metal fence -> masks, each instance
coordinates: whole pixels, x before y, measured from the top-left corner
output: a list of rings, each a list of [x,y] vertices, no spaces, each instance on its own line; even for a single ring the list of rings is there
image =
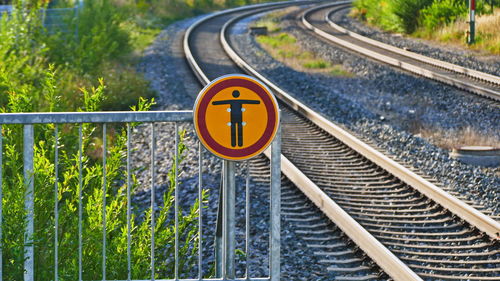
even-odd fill
[[[24,280],[41,280],[36,275],[35,262],[41,263],[45,261],[35,261],[37,248],[33,242],[35,210],[35,199],[34,150],[36,134],[35,126],[42,124],[53,124],[54,150],[53,160],[55,175],[53,180],[54,204],[53,212],[54,220],[53,230],[54,234],[54,255],[53,280],[63,280],[59,274],[60,261],[58,254],[61,250],[58,239],[63,235],[59,225],[60,201],[58,197],[60,185],[59,178],[59,135],[62,130],[68,130],[67,126],[73,126],[78,132],[78,168],[79,177],[78,188],[78,241],[74,241],[78,248],[78,280],[84,280],[83,273],[82,250],[83,252],[82,222],[85,218],[82,209],[84,183],[82,179],[82,126],[90,124],[102,130],[102,165],[103,172],[102,187],[102,249],[101,280],[106,280],[108,267],[106,257],[113,249],[107,248],[106,211],[106,187],[113,183],[106,183],[106,157],[108,149],[107,138],[110,126],[122,126],[126,133],[127,151],[125,169],[120,172],[126,174],[127,226],[127,248],[126,253],[127,275],[126,280],[133,280],[131,274],[132,263],[131,254],[131,217],[132,213],[131,204],[132,197],[131,190],[131,127],[137,122],[150,127],[150,132],[151,182],[149,187],[151,191],[150,221],[151,237],[150,263],[148,266],[151,272],[150,280],[155,280],[155,248],[166,245],[155,245],[155,216],[156,186],[155,179],[156,163],[155,158],[157,138],[157,127],[162,124],[175,124],[175,152],[175,167],[178,167],[178,148],[179,137],[178,128],[179,124],[192,122],[192,111],[154,111],[152,112],[105,112],[83,113],[18,113],[0,114],[0,188],[0,281],[5,279],[4,265],[9,261],[4,260],[3,248],[9,241],[2,235],[5,228],[3,196],[6,187],[5,182],[6,173],[3,169],[8,154],[4,150],[4,130],[10,126],[22,126],[22,146],[24,178],[24,200],[25,218],[24,239],[24,256],[23,260]],[[222,196],[228,199],[222,208],[221,217],[217,218],[218,223],[222,222],[222,235],[215,244],[221,245],[214,250],[222,255],[215,259],[219,270],[216,277],[204,278],[203,267],[204,257],[202,244],[204,235],[202,194],[203,190],[202,165],[205,152],[200,143],[198,143],[198,198],[200,202],[198,210],[198,236],[197,271],[196,276],[189,279],[180,278],[178,270],[179,250],[178,223],[179,201],[178,188],[175,184],[175,255],[171,258],[175,264],[174,278],[156,280],[279,280],[280,272],[280,154],[280,132],[271,145],[271,169],[269,214],[269,265],[266,271],[270,273],[267,277],[249,276],[235,277],[234,229],[235,225],[234,189],[235,183],[234,178],[228,177],[222,189]],[[250,251],[249,244],[251,239],[249,183],[247,179],[245,189],[247,193],[245,197],[245,249],[246,253],[245,272],[248,272]],[[235,162],[225,161],[223,169],[234,169]],[[179,176],[175,168],[175,183]]]
[[[51,34],[58,32],[65,32],[65,33],[70,31],[70,24],[73,19],[78,20],[80,12],[83,7],[83,2],[79,1],[74,7],[68,8],[51,8],[41,9],[40,12],[42,19],[43,26],[47,29],[47,31]],[[4,13],[11,14],[15,6],[9,5],[0,5],[0,18]],[[75,35],[78,36],[78,30],[75,30]]]

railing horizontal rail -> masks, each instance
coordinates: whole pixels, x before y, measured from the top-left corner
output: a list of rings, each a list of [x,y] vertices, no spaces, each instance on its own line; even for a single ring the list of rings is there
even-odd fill
[[[196,142],[197,149],[184,147],[194,153],[181,152],[185,134],[194,129],[184,125],[193,123],[193,111],[147,111],[20,113],[0,113],[0,280],[40,280],[51,274],[54,280],[84,280],[118,280],[200,281],[225,280],[271,281],[275,278],[250,269],[258,264],[268,272],[274,272],[279,258],[279,202],[280,176],[279,160],[271,161],[270,197],[274,205],[270,206],[269,257],[275,263],[256,262],[248,255],[245,262],[236,262],[244,270],[234,275],[223,274],[224,278],[209,278],[210,253],[218,250],[203,242],[212,239],[208,230],[210,223],[203,224],[203,208],[208,208],[205,191],[212,187],[203,181],[203,175],[220,176],[216,171],[204,170],[205,160],[210,156],[203,152],[203,144]],[[4,211],[13,206],[13,200],[24,201],[24,206],[18,207],[26,214],[22,231],[15,230],[26,238],[16,247],[23,251],[20,261],[6,269],[4,261],[15,256],[4,247],[15,239],[4,234],[12,233],[12,224],[7,225],[5,218],[12,218],[12,214]],[[226,236],[236,235],[236,230],[247,234],[244,241],[246,253],[252,253],[254,243],[262,243],[260,235],[255,241],[251,234],[250,180],[245,181],[245,196],[238,199],[245,200],[245,230],[233,226]],[[197,204],[197,217],[188,235],[182,228],[187,226],[181,203]],[[193,269],[186,271],[181,250],[187,247],[194,247],[197,242],[197,266],[194,259],[196,254],[193,249]],[[189,163],[198,163],[198,174],[183,175],[178,172]],[[150,201],[134,200],[137,190],[143,192],[150,189]],[[126,250],[125,257],[117,258],[113,242],[122,239],[121,251]],[[198,198],[185,198],[187,189],[198,189]],[[250,166],[249,162],[236,168],[249,177]],[[168,230],[160,233],[159,226],[163,229],[172,229],[175,238],[164,239]],[[54,202],[45,213],[45,205],[37,207],[36,202],[53,203],[46,198],[52,198]],[[279,134],[272,146],[273,153],[279,153]],[[197,185],[187,181],[181,185],[180,177],[196,178]],[[151,248],[145,254],[137,250],[137,243]],[[53,261],[43,260],[42,252],[49,255]],[[49,219],[45,222],[36,222],[35,216]],[[174,205],[169,205],[160,199],[161,194],[168,200]],[[165,269],[165,259],[171,259],[169,268]],[[137,260],[149,267],[137,267]],[[207,212],[204,219],[214,220]],[[34,126],[53,123],[54,126]],[[161,172],[169,177],[158,177]],[[76,220],[67,220],[69,214]],[[92,260],[95,254],[101,259]],[[184,157],[190,158],[182,165]],[[22,188],[16,188],[19,180]],[[25,197],[16,197],[19,192]],[[45,265],[36,267],[37,262]],[[143,230],[137,230],[140,223]],[[20,145],[14,142],[22,140]],[[36,166],[43,162],[45,166]]]
[[[183,111],[159,111],[137,112],[124,111],[104,112],[81,112],[69,113],[65,112],[57,113],[8,113],[0,114],[0,124],[43,124],[78,123],[116,123],[139,122],[187,122],[192,121],[192,111],[188,110]]]
[[[242,277],[244,278],[227,279],[229,278],[207,278],[197,279],[199,278],[191,279],[153,279],[156,281],[220,281],[218,280],[223,281],[221,280],[228,281],[270,281],[271,279],[270,277],[254,278],[248,278]],[[130,281],[151,281],[151,279],[131,279]],[[125,279],[123,280],[112,280],[115,281],[127,281],[129,280]]]

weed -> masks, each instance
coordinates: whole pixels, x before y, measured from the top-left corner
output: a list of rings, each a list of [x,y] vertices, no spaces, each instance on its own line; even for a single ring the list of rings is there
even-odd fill
[[[298,45],[294,36],[283,32],[276,32],[265,36],[257,36],[257,40],[272,56],[290,66],[301,71],[313,71],[326,73],[335,76],[351,76],[352,74],[343,69],[342,65],[334,65],[324,60],[317,57],[313,54],[304,50]]]
[[[425,127],[414,127],[412,133],[426,139],[428,139],[434,144],[442,148],[451,149],[466,146],[490,146],[500,148],[500,138],[497,136],[483,134],[471,127],[467,127],[460,129],[445,130],[437,128]]]
[[[309,61],[304,63],[303,65],[305,68],[316,69],[324,69],[331,66],[330,65],[328,62],[321,60],[316,60],[312,61]]]
[[[468,9],[466,1],[456,0],[357,0],[353,3],[354,7],[350,15],[389,31],[402,32],[418,37],[436,40],[466,46],[466,32],[469,28],[467,23]],[[467,47],[479,50],[484,50],[494,54],[500,53],[500,39],[498,31],[500,24],[500,17],[497,10],[494,14],[484,1],[476,1],[476,11],[477,15],[476,22],[476,44]],[[500,1],[493,0],[495,6],[499,5]]]
[[[78,212],[80,188],[79,184],[80,172],[82,177],[83,209],[83,258],[84,278],[94,280],[101,278],[103,219],[103,177],[106,172],[106,237],[108,251],[106,264],[109,269],[106,276],[111,279],[126,279],[126,238],[127,212],[125,171],[127,134],[124,129],[110,127],[108,135],[100,137],[95,128],[88,124],[82,124],[82,171],[78,170],[79,162],[79,151],[78,140],[75,135],[77,127],[69,125],[59,130],[59,177],[55,178],[54,150],[56,143],[54,135],[55,125],[37,125],[34,153],[35,201],[35,232],[34,236],[35,256],[35,272],[36,280],[49,280],[53,277],[54,245],[54,186],[56,179],[60,190],[57,195],[59,216],[59,272],[60,280],[74,280],[78,278]],[[22,235],[25,226],[24,197],[25,188],[23,181],[21,129],[18,125],[3,126],[4,161],[3,170],[3,201],[5,209],[3,227],[4,233],[2,240],[4,261],[8,261],[4,266],[4,279],[9,280],[22,280],[23,270],[24,240]],[[173,265],[166,262],[173,252],[174,224],[172,217],[173,193],[176,187],[174,176],[179,167],[172,166],[168,174],[170,184],[163,199],[164,205],[159,207],[155,230],[158,246],[155,251],[158,260],[157,277],[172,276]],[[132,249],[133,277],[143,279],[151,277],[149,265],[150,254],[149,249],[151,233],[150,228],[150,210],[140,220],[135,212],[132,219]],[[197,208],[199,203],[197,200],[188,212],[179,212],[179,236],[183,242],[180,248],[180,271],[183,275],[193,265],[197,244]],[[99,86],[90,90],[82,89],[84,105],[78,110],[85,111],[98,111],[102,107],[106,91],[102,79]],[[42,83],[42,92],[53,98],[54,102],[46,106],[49,108],[57,108],[57,87],[53,84],[55,80],[54,72],[48,72]],[[17,102],[21,100],[29,100],[22,92],[10,96],[9,107],[4,107],[3,112],[31,110],[30,104]],[[178,150],[178,163],[182,163],[185,157],[186,149],[184,142],[185,132],[181,132]],[[101,162],[103,153],[102,144],[105,136],[108,144],[106,170]],[[142,99],[134,109],[143,110],[149,109],[152,103]],[[138,183],[134,180],[131,189],[133,193]]]

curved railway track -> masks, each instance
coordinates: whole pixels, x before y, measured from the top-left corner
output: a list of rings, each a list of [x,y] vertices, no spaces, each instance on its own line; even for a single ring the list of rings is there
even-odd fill
[[[335,22],[340,11],[350,7],[350,1],[344,1],[336,3],[332,3],[311,8],[303,13],[301,19],[304,26],[323,38],[333,43],[349,50],[370,58],[410,72],[419,75],[448,84],[467,91],[492,99],[496,101],[500,101],[500,77],[460,66],[425,56],[380,42],[369,38],[348,30],[336,24]]]
[[[265,82],[281,100],[283,137],[282,171],[334,224],[319,220],[306,201],[300,201],[301,193],[289,185],[285,185],[283,200],[283,212],[291,219],[301,224],[303,234],[307,236],[309,246],[317,249],[316,253],[325,256],[329,269],[345,280],[357,280],[382,278],[375,263],[392,278],[400,280],[439,279],[470,280],[500,280],[500,259],[499,224],[466,204],[460,201],[388,158],[303,105],[250,67],[232,48],[228,31],[233,23],[242,18],[267,10],[285,6],[303,4],[303,1],[240,8],[218,13],[201,19],[187,30],[184,42],[184,48],[188,62],[201,83],[205,84],[221,75],[246,72]],[[359,247],[360,251],[353,250],[352,243]],[[346,234],[350,239],[338,239]]]

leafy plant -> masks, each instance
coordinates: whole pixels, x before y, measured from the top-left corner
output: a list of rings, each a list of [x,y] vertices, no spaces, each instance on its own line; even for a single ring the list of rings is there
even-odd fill
[[[82,170],[79,169],[80,158],[77,134],[77,127],[71,125],[59,126],[57,144],[59,149],[58,174],[57,180],[58,190],[57,196],[58,208],[58,240],[59,274],[60,280],[78,280],[78,240],[79,194],[82,193],[82,215],[83,259],[84,279],[96,280],[101,278],[101,270],[103,245],[102,240],[103,224],[103,185],[106,190],[106,251],[107,279],[126,279],[127,219],[126,175],[123,171],[126,164],[127,137],[126,131],[119,128],[110,128],[110,133],[106,135],[108,146],[105,172],[101,158],[93,159],[87,154],[96,147],[97,128],[87,124],[82,124]],[[35,250],[35,275],[38,280],[50,280],[54,277],[55,231],[54,191],[56,169],[54,156],[56,144],[55,125],[36,125],[37,139],[34,147],[35,223],[35,233],[33,238]],[[23,236],[25,225],[24,192],[22,160],[21,127],[12,126],[3,126],[4,157],[3,174],[4,234],[2,238],[4,265],[4,279],[9,280],[21,280],[23,276],[24,242]],[[172,275],[173,265],[167,262],[174,249],[173,192],[177,187],[174,179],[175,171],[180,168],[173,165],[168,175],[170,183],[163,197],[164,206],[159,206],[155,229],[157,246],[155,251],[158,263],[156,274],[158,278]],[[151,233],[150,223],[151,209],[143,216],[135,212],[132,217],[132,271],[134,278],[144,279],[151,276],[149,265],[150,254],[149,249]],[[197,222],[199,201],[195,201],[188,212],[179,211],[180,265],[179,272],[186,274],[194,264],[194,253],[197,249]],[[101,80],[100,85],[90,91],[83,89],[84,103],[83,111],[94,111],[100,109],[105,95],[105,88]],[[53,73],[49,72],[42,84],[42,92],[47,92],[49,96],[57,90],[53,85]],[[178,150],[178,164],[183,162],[187,148],[184,143],[185,132],[181,132]],[[142,99],[135,108],[139,110],[149,109],[152,103]],[[132,193],[137,186],[137,181],[133,178]],[[57,98],[54,98],[55,103],[48,107],[57,107]],[[21,108],[18,103],[18,110],[23,111],[31,108]],[[83,185],[80,191],[80,171]],[[102,181],[106,172],[106,182]]]
[[[445,25],[455,21],[460,18],[466,16],[468,12],[468,9],[465,1],[447,0],[435,2],[429,6],[421,10],[421,21],[424,28],[429,31],[433,30],[437,27],[441,25]]]

